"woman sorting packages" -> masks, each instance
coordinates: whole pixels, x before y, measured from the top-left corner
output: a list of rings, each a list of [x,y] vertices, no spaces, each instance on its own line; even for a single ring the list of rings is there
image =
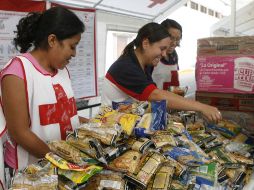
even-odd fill
[[[130,97],[140,101],[151,101],[166,100],[168,109],[195,111],[201,112],[209,121],[216,122],[221,119],[221,115],[218,109],[214,107],[192,100],[186,99],[178,95],[172,93],[168,91],[159,89],[153,81],[150,70],[151,66],[156,66],[164,55],[165,57],[171,41],[169,33],[165,27],[157,23],[152,22],[145,25],[139,30],[136,38],[126,46],[122,54],[111,66],[107,72],[104,82],[102,94],[102,104],[112,106],[112,101],[119,102],[124,101],[130,98]]]
[[[76,55],[76,48],[80,40],[85,28],[83,23],[74,13],[67,9],[62,7],[53,7],[42,13],[30,13],[25,17],[20,20],[17,26],[16,36],[14,39],[14,44],[21,54],[11,59],[1,72],[1,99],[4,116],[6,123],[8,139],[5,145],[5,162],[6,168],[10,174],[17,169],[19,170],[34,162],[39,158],[43,158],[50,150],[46,143],[47,141],[65,139],[68,132],[79,126],[79,124],[87,119],[78,116],[73,92],[72,90],[70,77],[66,67],[69,63],[70,59]]]

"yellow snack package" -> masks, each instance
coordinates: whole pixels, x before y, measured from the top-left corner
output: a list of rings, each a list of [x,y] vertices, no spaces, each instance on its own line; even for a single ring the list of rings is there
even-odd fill
[[[62,175],[66,177],[75,183],[78,184],[86,182],[90,177],[99,172],[102,171],[102,167],[93,165],[94,166],[89,166],[89,167],[85,169],[87,170],[81,171],[66,170],[60,169],[58,171],[58,175]]]
[[[120,127],[121,125],[123,131],[128,135],[131,135],[134,127],[135,127],[136,123],[140,120],[141,117],[137,115],[133,114],[125,113],[121,113],[117,111],[113,110],[113,111],[108,112],[103,115],[97,115],[94,120],[93,118],[91,121],[94,122],[100,122],[102,125],[102,127],[112,127],[116,124],[120,124]]]
[[[46,154],[45,158],[48,160],[57,167],[64,170],[82,171],[86,171],[90,168],[88,167],[93,167],[93,165],[86,165],[80,166],[76,164],[71,163],[67,161],[59,156],[51,152],[50,152]]]

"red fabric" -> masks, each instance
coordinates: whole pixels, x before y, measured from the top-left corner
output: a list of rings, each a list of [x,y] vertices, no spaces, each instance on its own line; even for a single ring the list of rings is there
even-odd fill
[[[40,12],[46,10],[46,3],[45,1],[41,1],[23,0],[1,0],[0,3],[0,10],[12,11],[27,12]]]
[[[72,127],[70,119],[75,115],[77,115],[77,110],[75,102],[74,97],[68,99],[66,94],[64,90],[60,84],[55,84],[57,85],[53,85],[55,92],[57,101],[58,102],[54,104],[40,105],[39,108],[40,118],[40,122],[42,126],[45,125],[57,123],[60,125],[61,139],[64,140],[66,139],[66,132],[68,131],[72,131]]]
[[[107,79],[114,84],[121,90],[130,96],[136,99],[141,101],[145,101],[149,99],[148,98],[152,92],[154,90],[158,88],[153,84],[148,85],[143,91],[142,94],[138,94],[122,86],[116,82],[112,76],[108,73],[107,72],[106,77]]]
[[[178,71],[171,71],[171,82],[164,82],[163,85],[163,90],[168,90],[170,86],[179,86],[179,82],[178,77],[179,79],[178,75]]]
[[[151,93],[156,89],[157,89],[156,85],[152,84],[151,84],[146,87],[141,95],[139,100],[143,101],[147,101]]]

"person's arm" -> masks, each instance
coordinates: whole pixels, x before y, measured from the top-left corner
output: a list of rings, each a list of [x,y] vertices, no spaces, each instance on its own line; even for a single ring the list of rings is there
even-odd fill
[[[31,154],[36,157],[40,158],[44,157],[46,153],[50,151],[46,143],[42,141],[39,137],[32,132],[29,127],[29,116],[27,104],[25,85],[23,80],[16,76],[12,75],[8,75],[3,78],[1,83],[2,93],[3,108],[7,127],[10,137],[16,141],[20,145]]]
[[[156,90],[153,90],[148,99],[149,101],[164,100],[164,99],[168,101],[167,106],[169,109],[183,110],[188,111],[197,111],[202,113],[208,120],[213,122],[217,122],[222,119],[219,110],[215,107],[204,104],[197,101],[187,99],[175,94],[168,91],[158,89],[154,89]]]

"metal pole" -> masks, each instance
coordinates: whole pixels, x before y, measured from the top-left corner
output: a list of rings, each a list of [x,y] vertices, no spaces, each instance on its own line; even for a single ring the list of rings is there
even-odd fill
[[[230,36],[235,36],[236,22],[236,0],[231,0],[231,10],[230,25]]]

